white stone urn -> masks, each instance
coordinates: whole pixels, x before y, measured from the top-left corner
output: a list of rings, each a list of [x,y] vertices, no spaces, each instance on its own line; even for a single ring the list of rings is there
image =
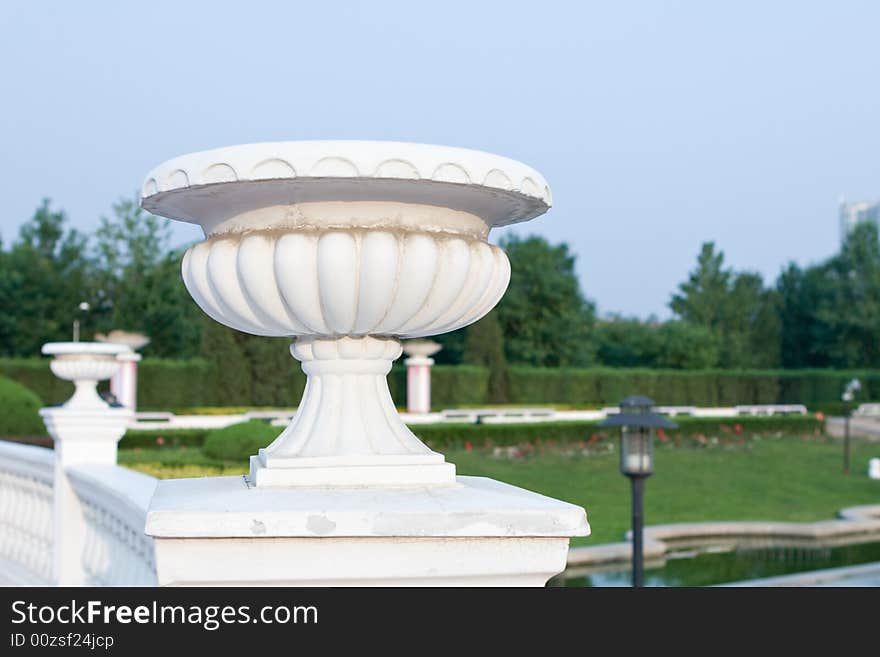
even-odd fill
[[[487,313],[505,292],[511,271],[505,254],[486,240],[492,226],[530,219],[549,208],[549,191],[540,175],[524,165],[485,153],[433,146],[375,142],[283,142],[232,147],[183,156],[159,166],[149,174],[143,188],[143,208],[161,215],[201,224],[207,239],[188,251],[183,261],[183,278],[193,298],[213,319],[248,333],[294,338],[291,351],[309,378],[296,416],[278,438],[253,458],[248,479],[237,476],[162,480],[151,502],[144,531],[154,538],[158,582],[162,585],[282,585],[286,586],[387,585],[540,585],[565,567],[569,537],[590,533],[584,509],[488,479],[463,476],[414,436],[397,415],[385,380],[393,360],[401,356],[401,338],[419,338],[465,326]]]
[[[75,386],[74,394],[64,403],[58,406],[41,408],[40,414],[55,444],[56,468],[61,468],[80,463],[116,464],[117,445],[133,415],[129,409],[111,406],[98,395],[97,383],[113,376],[120,367],[118,356],[128,350],[127,345],[108,343],[86,342],[59,342],[43,344],[41,352],[54,357],[50,364],[51,371],[61,379],[73,382]]]
[[[442,345],[434,341],[418,339],[408,340],[403,344],[403,349],[410,359],[423,360],[431,360],[431,357],[437,353],[442,349]]]
[[[141,349],[150,343],[149,337],[140,333],[116,329],[113,329],[106,334],[98,333],[94,336],[97,342],[118,344],[126,346],[131,351],[136,351]]]
[[[274,442],[251,459],[250,482],[257,486],[435,485],[455,482],[455,467],[424,445],[400,420],[385,381],[393,361],[401,355],[401,338],[416,338],[451,331],[477,321],[497,304],[509,284],[510,266],[504,251],[486,241],[491,227],[528,220],[547,211],[551,202],[549,188],[540,174],[519,162],[482,152],[427,145],[386,142],[320,141],[249,144],[185,155],[164,163],[148,174],[142,190],[142,207],[156,214],[201,225],[206,239],[185,252],[181,270],[187,289],[204,312],[222,324],[250,334],[294,338],[291,351],[309,378],[297,415]]]
[[[128,351],[128,347],[121,344],[89,342],[59,342],[43,344],[42,354],[54,356],[50,364],[51,371],[59,378],[73,382],[75,386],[75,391],[72,397],[63,404],[63,408],[88,410],[105,409],[109,406],[99,395],[96,388],[98,382],[112,377],[118,370],[120,366],[117,356]]]

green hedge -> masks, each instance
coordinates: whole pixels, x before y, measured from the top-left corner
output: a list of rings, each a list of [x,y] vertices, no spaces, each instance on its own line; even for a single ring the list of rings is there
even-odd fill
[[[213,403],[216,394],[212,364],[205,360],[196,359],[183,361],[156,359],[146,359],[139,364],[138,405],[140,410],[165,410],[188,406],[208,405]],[[72,383],[60,379],[53,375],[49,367],[50,358],[14,359],[0,358],[0,374],[21,383],[33,391],[48,405],[57,405],[69,399],[74,389]],[[106,388],[107,382],[100,386]]]
[[[70,398],[74,391],[73,383],[57,378],[49,369],[50,358],[0,358],[0,375],[7,377],[23,385],[33,392],[47,405],[57,405]]]
[[[145,358],[138,366],[138,410],[162,410],[175,409],[185,406],[209,405],[213,402],[216,394],[214,379],[214,369],[212,364],[206,360],[196,359],[185,361],[154,359]]]
[[[765,403],[802,403],[813,409],[838,403],[845,384],[855,376],[864,384],[860,400],[880,399],[880,371],[787,370],[739,371],[711,370],[658,370],[631,368],[537,368],[512,366],[508,369],[510,404],[558,404],[576,406],[613,405],[629,394],[637,393],[649,396],[659,404],[708,406]],[[305,376],[295,361],[286,356],[274,365],[269,362],[236,375],[248,380],[229,380],[228,371],[222,377],[212,362],[198,359],[180,361],[145,358],[139,369],[139,408],[143,410],[168,410],[204,406],[295,406],[300,399],[305,383]],[[489,371],[482,367],[436,365],[432,371],[432,403],[435,408],[488,404]],[[72,395],[72,385],[50,374],[48,359],[0,359],[0,374],[21,383],[33,391],[48,405],[61,403]],[[405,366],[399,361],[388,376],[393,399],[398,406],[406,406],[406,373]]]
[[[8,378],[0,377],[0,437],[43,437],[47,435],[44,423],[38,412],[43,405],[41,399],[33,392],[24,386]]]
[[[639,393],[650,397],[660,405],[727,406],[741,404],[798,403],[813,407],[838,400],[847,382],[854,377],[863,382],[862,399],[880,399],[880,371],[786,370],[737,371],[717,370],[659,370],[628,368],[601,368],[591,369],[510,367],[509,374],[511,403],[552,403],[582,405],[613,405],[628,394]]]
[[[203,450],[206,455],[213,458],[225,460],[244,460],[257,453],[259,449],[268,445],[281,433],[282,429],[257,420],[249,421],[210,431],[205,439]]]
[[[133,448],[156,447],[164,446],[171,447],[201,447],[210,430],[206,429],[157,429],[153,430],[127,430],[121,440],[119,446],[124,449]]]
[[[410,426],[411,430],[433,449],[443,450],[464,447],[469,444],[474,447],[507,446],[541,442],[567,443],[586,442],[617,436],[617,432],[599,429],[597,421],[502,424],[475,424],[451,423]],[[735,438],[740,435],[755,435],[783,433],[801,435],[821,432],[824,424],[813,415],[793,416],[731,418],[727,420],[682,417],[675,419],[680,428],[666,431],[666,438],[699,436]],[[251,421],[208,432],[203,448],[206,455],[218,459],[244,462],[248,457],[269,444],[280,433],[280,429],[258,421]]]
[[[507,424],[443,424],[419,425],[410,427],[425,443],[435,449],[459,448],[469,443],[473,446],[497,445],[502,446],[541,441],[563,443],[588,441],[594,436],[605,438],[618,435],[615,430],[599,429],[599,421],[568,421]],[[823,431],[824,423],[812,415],[791,415],[770,417],[744,417],[725,419],[678,417],[673,419],[680,427],[665,432],[669,438],[699,436],[750,435],[783,433],[800,435],[817,433]]]
[[[439,409],[463,405],[481,405],[487,403],[489,372],[487,368],[468,365],[437,365],[432,368],[432,406]],[[395,404],[400,407],[406,407],[406,396],[407,382],[406,367],[399,362],[392,369],[388,377],[390,391]]]

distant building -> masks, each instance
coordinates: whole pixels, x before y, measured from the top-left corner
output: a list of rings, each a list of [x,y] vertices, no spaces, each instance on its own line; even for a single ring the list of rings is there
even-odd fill
[[[848,203],[841,197],[839,208],[840,234],[841,243],[853,228],[859,223],[870,222],[874,223],[880,230],[880,201],[869,202],[865,201],[852,203]]]

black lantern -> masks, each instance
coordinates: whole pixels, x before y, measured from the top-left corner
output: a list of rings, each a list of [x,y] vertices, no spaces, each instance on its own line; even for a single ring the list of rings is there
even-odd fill
[[[654,402],[645,396],[629,396],[620,402],[620,413],[611,416],[598,425],[602,427],[621,427],[620,454],[620,471],[631,479],[632,493],[633,587],[642,587],[643,569],[643,501],[644,479],[653,474],[653,434],[657,428],[677,428],[676,424],[661,414],[654,412]]]

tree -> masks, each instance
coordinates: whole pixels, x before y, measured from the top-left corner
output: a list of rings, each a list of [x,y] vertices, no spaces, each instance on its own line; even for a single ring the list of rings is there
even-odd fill
[[[603,365],[614,367],[654,367],[662,347],[662,337],[658,329],[658,322],[653,318],[643,321],[637,318],[627,318],[619,316],[612,316],[608,319],[596,321],[592,335],[596,348],[596,359]]]
[[[673,295],[669,305],[672,311],[686,321],[716,330],[723,324],[725,318],[723,310],[730,287],[731,273],[723,268],[724,256],[722,252],[716,253],[714,242],[705,242],[698,256],[696,269],[690,273],[688,280],[679,286],[679,293]]]
[[[594,362],[594,349],[591,337],[595,314],[594,305],[583,297],[574,268],[575,256],[571,255],[567,244],[550,245],[544,238],[533,236],[524,239],[510,236],[501,240],[500,245],[507,252],[512,271],[509,288],[495,310],[504,340],[504,355],[507,363],[540,366],[584,366]],[[469,327],[435,337],[444,347],[436,356],[437,363],[452,364],[467,362],[464,355]]]
[[[830,364],[836,367],[880,367],[880,342],[877,338],[880,327],[880,245],[877,228],[872,222],[858,225],[846,238],[839,254],[820,267],[818,274],[810,278],[812,285],[811,293],[816,297],[813,330],[828,357]]]
[[[729,368],[764,368],[777,366],[779,359],[780,325],[777,307],[778,299],[774,289],[765,289],[761,275],[751,272],[736,272],[724,266],[724,252],[715,252],[714,242],[703,243],[695,268],[670,301],[670,308],[684,321],[711,331],[717,337],[719,352],[718,366]]]
[[[779,300],[780,338],[780,359],[782,367],[787,368],[807,367],[812,363],[815,322],[813,311],[816,306],[815,292],[816,286],[809,281],[807,273],[792,261],[780,274],[777,280],[776,287]]]
[[[716,334],[706,327],[682,321],[671,320],[664,323],[658,327],[659,339],[661,349],[651,366],[660,368],[681,369],[707,369],[717,367],[720,356],[720,346]]]
[[[745,272],[733,275],[730,293],[724,307],[724,323],[720,332],[720,363],[725,367],[758,368],[769,368],[778,366],[780,355],[780,324],[775,290],[765,288],[762,277],[758,273]]]
[[[79,301],[90,301],[93,287],[93,271],[86,253],[86,237],[74,229],[66,229],[67,217],[63,211],[52,211],[49,199],[44,199],[31,219],[21,227],[18,238],[9,251],[0,254],[0,307],[4,308],[4,317],[0,325],[0,353],[9,356],[38,356],[43,343],[68,339]]]
[[[704,369],[716,366],[719,358],[719,345],[715,334],[707,328],[680,320],[672,320],[661,323],[651,317],[647,321],[616,316],[596,322],[594,336],[598,361],[603,365],[615,367],[636,367],[686,369]]]
[[[505,337],[505,354],[508,362],[538,366],[585,366],[593,360],[593,345],[590,337],[595,318],[595,307],[582,296],[575,268],[575,256],[570,254],[568,244],[551,245],[543,237],[533,236],[523,239],[511,234],[499,243],[506,251],[512,266],[511,282],[508,290],[497,307],[498,319]]]
[[[779,276],[776,286],[781,326],[781,359],[784,367],[831,367],[844,368],[880,366],[880,344],[877,339],[880,329],[880,242],[876,225],[865,222],[855,227],[844,240],[839,253],[824,262],[802,269],[792,262]]]
[[[97,323],[106,330],[115,328],[143,332],[152,339],[147,348],[149,354],[164,357],[192,357],[198,354],[203,322],[199,321],[201,313],[188,294],[180,276],[181,250],[169,250],[170,230],[168,221],[143,211],[135,200],[123,199],[113,205],[113,219],[103,218],[95,236],[96,268],[98,275],[95,309]]]
[[[488,400],[493,403],[506,403],[509,399],[507,367],[504,352],[504,336],[498,318],[498,312],[494,310],[468,328],[466,337],[463,358],[466,363],[485,366],[489,369]]]

